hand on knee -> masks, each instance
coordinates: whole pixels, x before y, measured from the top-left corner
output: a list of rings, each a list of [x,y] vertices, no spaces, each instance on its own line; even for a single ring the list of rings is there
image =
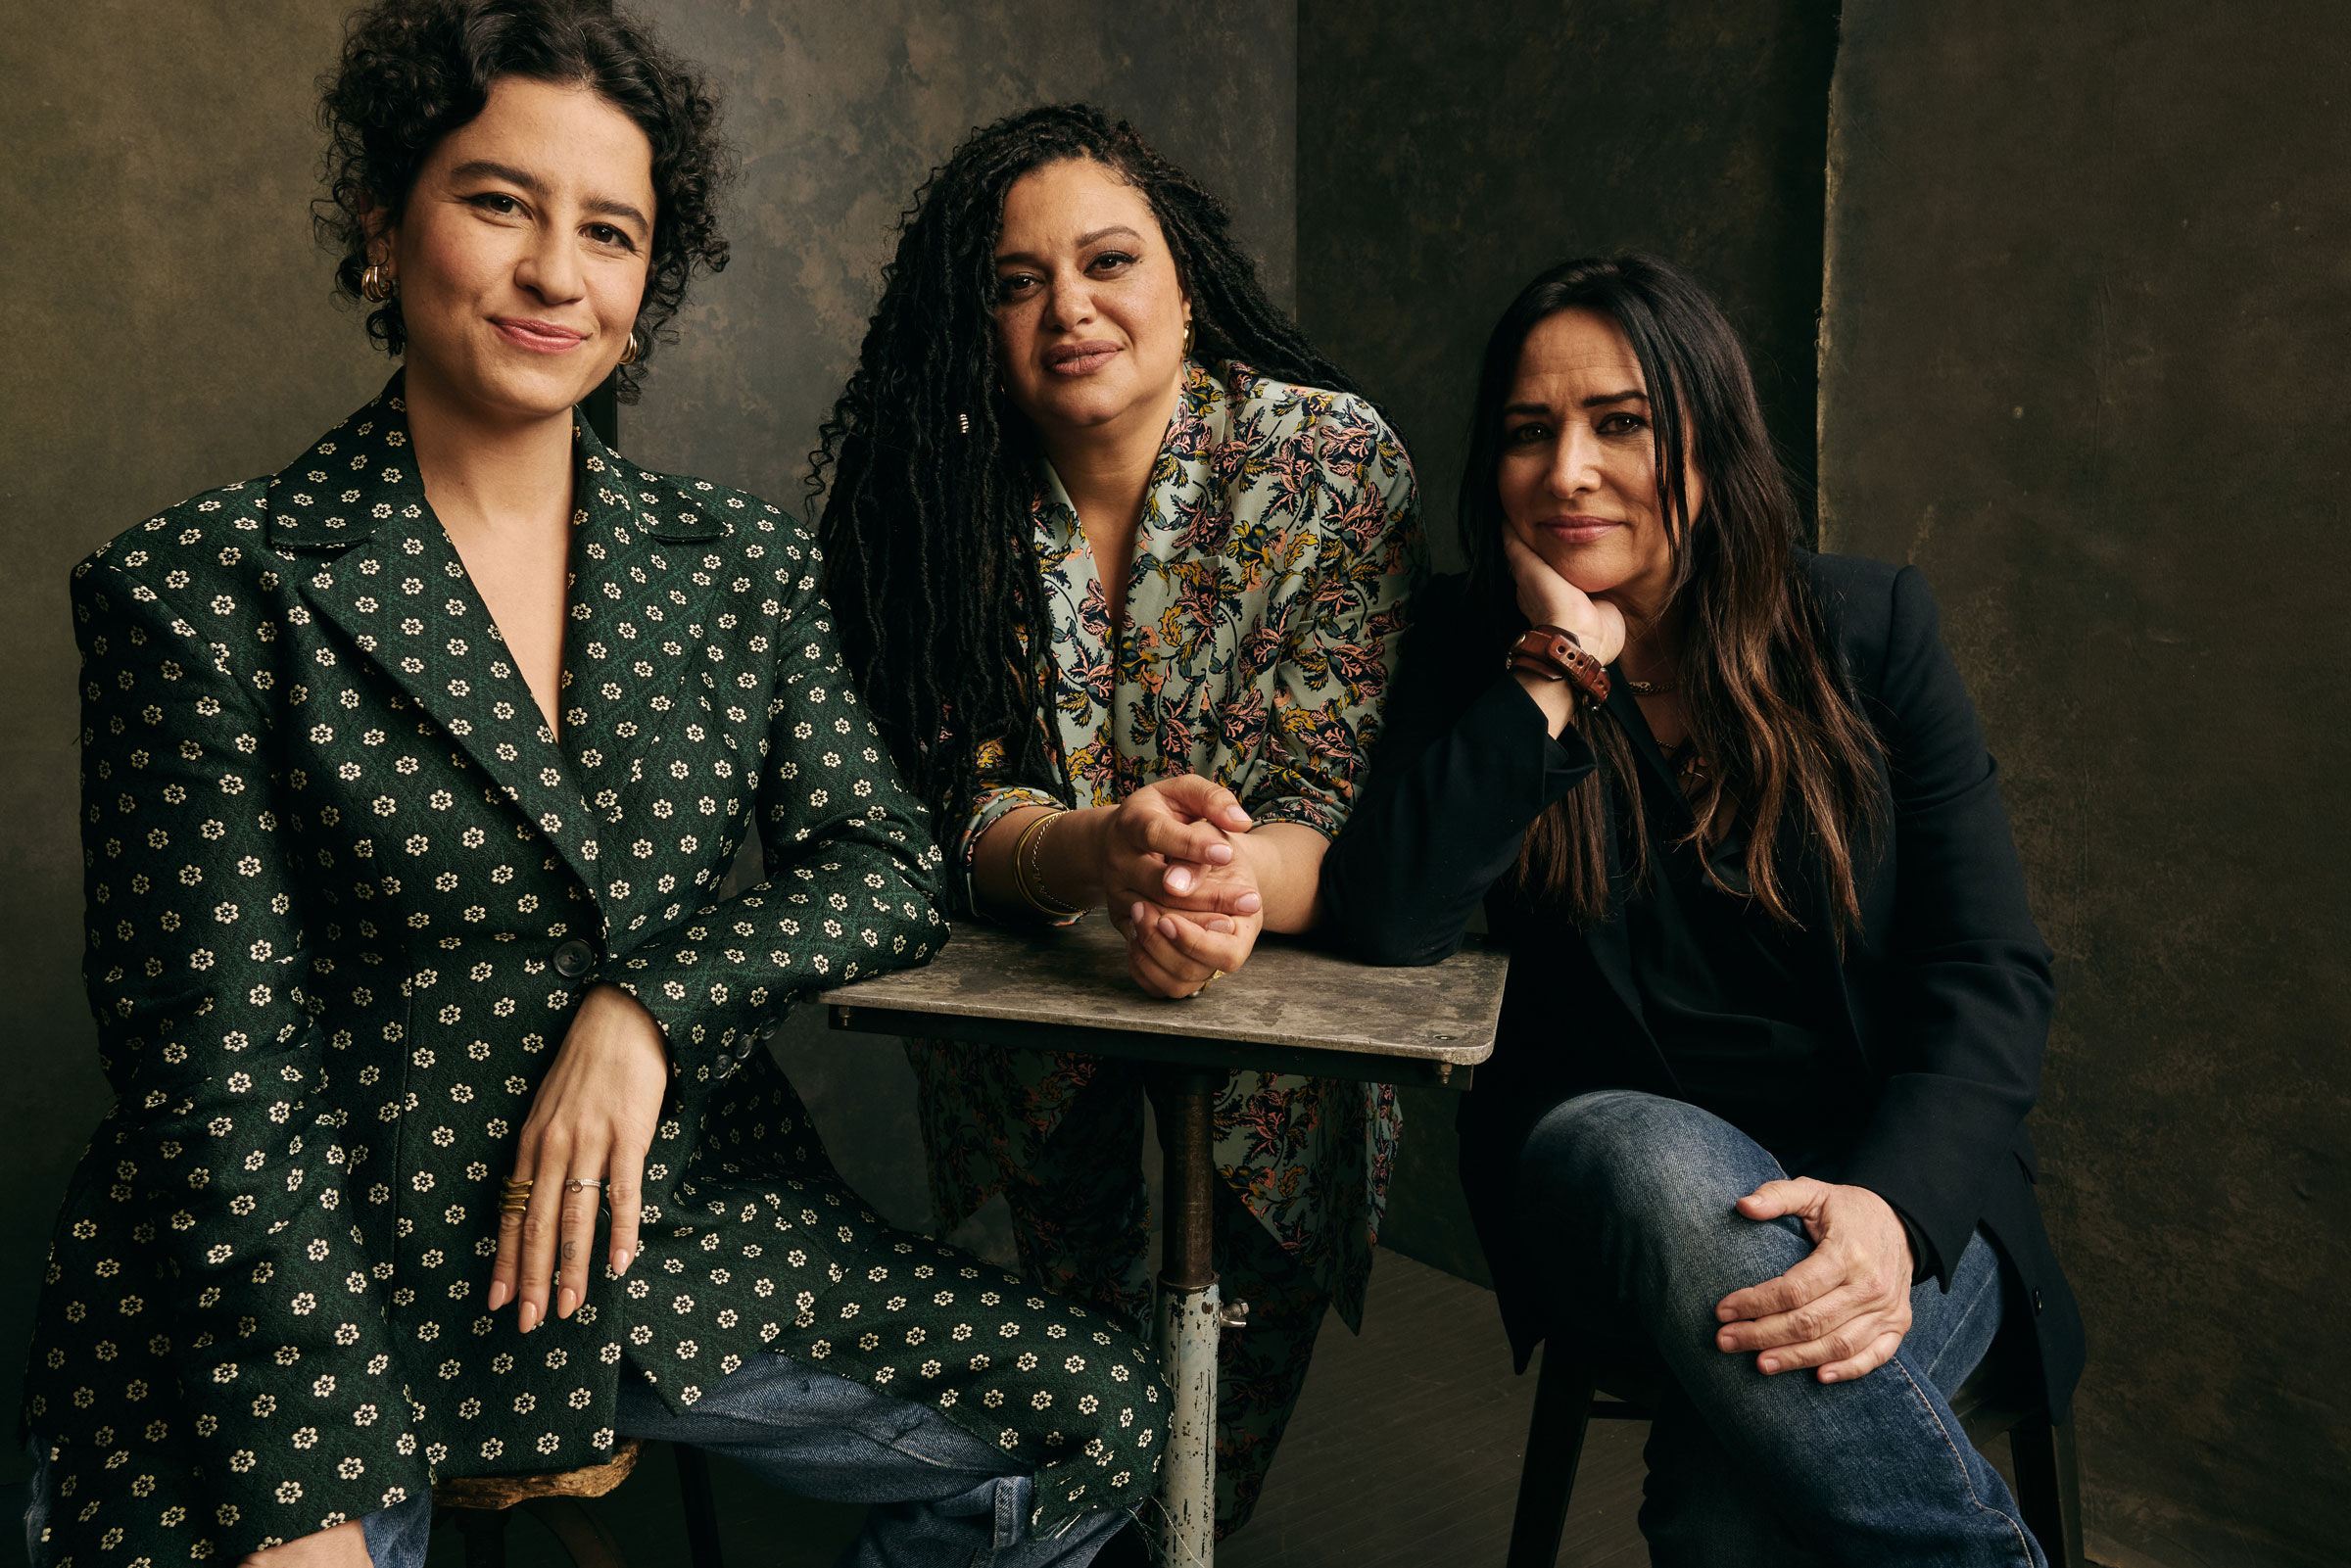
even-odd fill
[[[1736,1205],[1740,1215],[1758,1223],[1790,1215],[1799,1218],[1815,1250],[1783,1275],[1726,1296],[1716,1307],[1718,1349],[1729,1354],[1753,1354],[1757,1369],[1766,1375],[1809,1366],[1823,1384],[1862,1377],[1895,1355],[1911,1325],[1909,1291],[1913,1262],[1901,1218],[1882,1197],[1866,1188],[1800,1178],[1766,1182]]]

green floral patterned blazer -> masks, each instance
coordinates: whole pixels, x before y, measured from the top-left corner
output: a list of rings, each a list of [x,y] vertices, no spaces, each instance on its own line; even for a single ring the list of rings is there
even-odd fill
[[[82,1565],[224,1561],[404,1499],[444,1476],[572,1469],[607,1449],[624,1366],[679,1408],[765,1349],[941,1409],[1036,1467],[1039,1527],[1150,1493],[1168,1405],[1144,1347],[1090,1312],[876,1217],[834,1174],[799,1101],[763,1047],[792,997],[811,986],[923,961],[941,941],[938,854],[840,664],[810,537],[770,504],[706,483],[642,472],[579,428],[561,738],[545,724],[416,478],[399,379],[277,476],[203,494],[127,532],[75,568],[72,587],[82,665],[88,985],[115,1102],[75,1175],[57,1227],[34,1341],[24,1421],[48,1457],[54,1561]],[[500,1190],[519,1128],[579,999],[600,980],[629,989],[665,1029],[675,1075],[646,1173],[643,1251],[625,1280],[597,1280],[579,1312],[525,1336],[485,1307]],[[766,879],[725,899],[720,885],[756,817]]]

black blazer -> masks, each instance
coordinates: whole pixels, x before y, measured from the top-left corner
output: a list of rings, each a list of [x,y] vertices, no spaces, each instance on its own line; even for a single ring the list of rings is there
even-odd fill
[[[1838,998],[1836,1039],[1872,1100],[1840,1177],[1885,1196],[1923,1236],[1942,1280],[1980,1225],[2003,1258],[2012,1332],[2031,1327],[2052,1415],[2062,1420],[2086,1354],[2079,1310],[2051,1251],[2034,1192],[2038,1159],[2023,1123],[2034,1098],[2053,998],[2048,952],[2028,911],[2020,863],[1972,704],[1939,636],[1937,611],[1921,573],[1862,559],[1813,554],[1802,558],[1853,691],[1885,749],[1878,776],[1890,832],[1856,870],[1863,924],[1839,955],[1824,866],[1792,833],[1782,850],[1802,930],[1799,972]],[[1322,866],[1323,899],[1338,935],[1371,963],[1432,964],[1455,950],[1482,900],[1496,934],[1545,961],[1512,966],[1497,1048],[1461,1109],[1463,1177],[1521,1368],[1543,1332],[1511,1219],[1512,1168],[1527,1133],[1549,1109],[1577,1094],[1612,1085],[1674,1094],[1674,1076],[1643,1022],[1620,912],[1592,930],[1525,909],[1499,887],[1532,820],[1595,765],[1580,736],[1549,736],[1538,706],[1498,665],[1492,629],[1473,625],[1459,577],[1434,581],[1421,597],[1369,785]],[[1630,694],[1620,680],[1610,700],[1629,719]]]

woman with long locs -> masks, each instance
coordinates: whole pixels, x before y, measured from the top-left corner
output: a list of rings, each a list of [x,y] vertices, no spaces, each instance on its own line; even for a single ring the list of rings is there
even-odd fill
[[[762,499],[615,456],[574,410],[618,365],[630,398],[693,275],[725,261],[712,200],[725,154],[699,75],[600,0],[384,0],[355,18],[325,100],[333,192],[322,224],[373,336],[404,360],[382,393],[270,475],[201,494],[121,534],[72,573],[82,669],[88,988],[115,1100],[64,1200],[38,1313],[24,1417],[35,1463],[26,1530],[34,1568],[206,1561],[272,1568],[421,1568],[438,1479],[578,1470],[634,1437],[711,1448],[795,1494],[874,1504],[842,1562],[866,1568],[1076,1568],[1154,1494],[1169,1406],[1148,1350],[1126,1328],[927,1238],[891,1230],[841,1182],[764,1042],[809,989],[923,961],[941,940],[938,851],[840,659],[807,533]],[[759,882],[720,896],[754,821],[765,856]]]
[[[1267,298],[1219,203],[1126,125],[1080,105],[1020,113],[972,134],[917,194],[859,356],[816,458],[828,579],[844,647],[914,787],[935,808],[961,901],[986,919],[1060,923],[1103,907],[1127,938],[1134,982],[1154,994],[1184,997],[1244,964],[1261,932],[1301,932],[1319,922],[1319,862],[1353,804],[1419,559],[1412,468],[1382,418]],[[1248,1517],[1329,1304],[1358,1319],[1397,1127],[1392,1089],[1239,1071],[1217,1101],[1217,1270],[1253,1316],[1223,1352],[1218,1433],[1220,1533]],[[1117,1061],[912,1042],[936,1208],[951,1225],[1002,1191],[1030,1276],[1141,1324],[1148,1306],[1141,1073]]]
[[[1375,963],[1432,963],[1454,949],[1479,907],[1514,954],[1496,1047],[1461,1109],[1463,1177],[1521,1367],[1534,1347],[1614,1365],[1659,1389],[1640,1524],[1657,1564],[2040,1564],[2008,1488],[1962,1436],[1948,1400],[2002,1336],[2001,1367],[2060,1420],[2083,1363],[2082,1323],[2039,1214],[2027,1128],[2054,994],[1992,765],[1921,572],[1799,548],[1795,505],[1762,423],[1743,348],[1712,299],[1674,266],[1631,255],[1564,263],[1530,281],[1493,329],[1477,389],[1458,521],[1470,572],[1432,584],[1415,628],[1376,778],[1323,867],[1325,898],[1345,938]]]

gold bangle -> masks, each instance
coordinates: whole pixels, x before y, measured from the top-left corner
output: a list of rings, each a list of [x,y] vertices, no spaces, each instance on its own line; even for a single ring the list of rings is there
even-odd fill
[[[1061,816],[1069,814],[1065,809],[1053,808],[1043,812],[1023,831],[1014,847],[1014,867],[1016,890],[1033,910],[1049,919],[1065,920],[1083,914],[1082,908],[1059,905],[1042,892],[1041,844],[1046,830]]]

